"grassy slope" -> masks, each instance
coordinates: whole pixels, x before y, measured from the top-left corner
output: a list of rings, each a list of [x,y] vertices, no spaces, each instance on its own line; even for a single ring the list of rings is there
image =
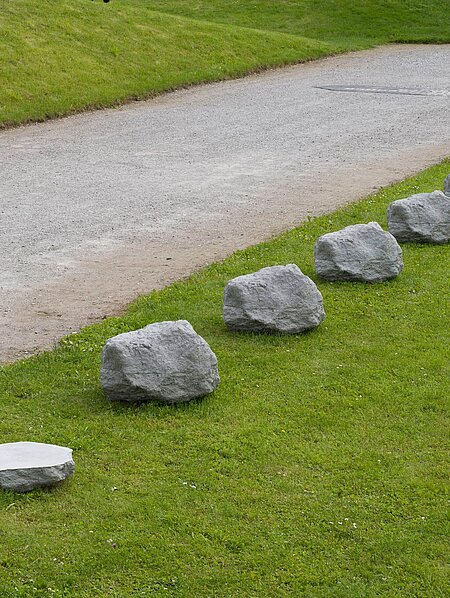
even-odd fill
[[[144,7],[115,2],[112,7],[88,0],[3,0],[0,15],[0,125],[41,119],[82,109],[89,106],[105,106],[129,98],[141,97],[182,85],[236,76],[269,65],[277,65],[315,58],[331,52],[327,44],[274,32],[243,29],[232,26],[204,22],[153,12]]]
[[[356,49],[393,40],[450,41],[450,19],[447,0],[367,0],[356,2],[352,0],[233,0],[115,0],[106,5],[99,0],[2,0],[0,15],[0,126],[47,118],[91,107],[107,106],[131,98],[138,98],[182,85],[237,76],[264,67],[293,63],[348,49]],[[150,9],[156,9],[169,14],[156,13]]]
[[[0,596],[14,596],[151,596],[312,596],[368,597],[444,596],[448,587],[448,523],[445,518],[447,473],[450,322],[449,296],[450,246],[404,245],[404,272],[394,281],[378,285],[318,282],[327,314],[325,322],[312,333],[288,337],[227,333],[221,318],[221,294],[227,279],[267,265],[294,262],[315,279],[312,260],[314,240],[321,234],[352,223],[376,220],[385,224],[385,208],[391,200],[417,191],[439,188],[450,169],[450,161],[333,214],[310,221],[277,239],[245,250],[193,277],[135,302],[123,318],[107,320],[66,339],[59,349],[0,370],[0,434],[3,442],[26,439],[73,446],[77,470],[74,479],[54,492],[39,491],[23,496],[0,492]],[[178,407],[110,405],[103,397],[99,384],[100,350],[107,337],[157,320],[187,318],[218,354],[222,383],[217,392],[201,401]]]
[[[236,25],[264,29],[305,36],[332,42],[343,48],[352,48],[391,41],[450,42],[450,16],[448,0],[257,0],[132,0],[134,4],[144,5],[167,12]]]

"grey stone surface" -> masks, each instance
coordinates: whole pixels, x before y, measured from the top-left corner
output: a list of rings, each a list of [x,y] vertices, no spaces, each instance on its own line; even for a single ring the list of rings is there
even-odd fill
[[[216,357],[205,340],[197,334],[188,321],[180,320],[155,323],[138,330],[117,335],[106,342],[102,352],[101,385],[108,399],[131,402],[154,400],[167,403],[185,402],[208,394],[215,390],[220,381]]]
[[[450,197],[440,191],[418,194],[392,202],[387,211],[387,220],[389,230],[399,242],[420,242],[442,244],[450,242]]]
[[[396,277],[403,269],[402,250],[393,236],[382,229],[378,223],[372,222],[367,224],[359,224],[348,226],[341,230],[324,235],[317,240],[314,249],[314,256],[316,272],[321,278],[332,281],[350,281],[379,282]]]
[[[325,317],[322,296],[314,282],[308,277],[293,263],[286,266],[277,266],[267,267],[251,274],[240,276],[228,282],[224,292],[224,319],[228,329],[239,331],[298,333],[318,326]]]
[[[444,193],[449,196],[450,196],[450,174],[445,178],[444,183]]]
[[[0,488],[21,492],[28,492],[41,487],[52,486],[64,480],[74,473],[74,463],[72,457],[72,449],[55,445],[31,442],[14,442],[0,445]]]

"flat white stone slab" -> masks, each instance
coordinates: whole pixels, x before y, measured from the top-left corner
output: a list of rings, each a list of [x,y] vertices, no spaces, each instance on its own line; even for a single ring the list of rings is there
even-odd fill
[[[72,457],[72,450],[68,448],[49,444],[30,442],[17,442],[15,443],[0,444],[0,488],[22,492],[28,492],[41,487],[54,485],[64,480],[74,473],[74,463]]]

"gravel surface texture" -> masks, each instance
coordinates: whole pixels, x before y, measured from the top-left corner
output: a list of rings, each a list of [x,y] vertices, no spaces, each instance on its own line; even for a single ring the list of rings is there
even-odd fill
[[[306,216],[330,211],[377,188],[405,177],[450,154],[450,96],[336,92],[317,87],[330,85],[450,89],[450,45],[397,46],[393,45],[268,72],[247,78],[177,91],[153,100],[7,131],[0,134],[1,270],[0,361],[10,361],[51,345],[60,337],[106,315],[116,314],[136,295],[159,288],[212,261],[299,224]]]

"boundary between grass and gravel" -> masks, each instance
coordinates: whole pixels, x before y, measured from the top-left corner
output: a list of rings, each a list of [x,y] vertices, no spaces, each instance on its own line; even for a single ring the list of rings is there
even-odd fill
[[[346,0],[338,0],[334,7],[338,11],[324,17],[322,5],[296,8],[287,5],[274,17],[271,4],[262,0],[257,5],[249,5],[246,19],[243,5],[201,4],[189,14],[181,14],[192,7],[170,3],[115,2],[107,5],[99,2],[63,0],[4,0],[0,24],[0,130],[87,111],[119,106],[131,102],[149,99],[176,89],[241,77],[271,69],[298,64],[350,51],[356,51],[395,42],[404,43],[409,39],[405,20],[408,16],[417,20],[424,10],[414,0],[409,11],[402,9],[390,27],[386,25],[392,6],[384,7],[381,20],[364,38],[365,20],[381,14],[377,5],[369,6],[358,16]],[[417,43],[446,43],[448,30],[440,24],[431,25],[429,16],[424,28],[413,41]],[[439,13],[440,0],[433,0],[433,15]],[[346,27],[346,21],[354,19],[350,28]],[[211,20],[205,19],[209,7]],[[312,37],[300,37],[304,32]]]
[[[229,75],[220,78],[202,79],[198,81],[179,84],[156,91],[150,91],[140,94],[134,94],[118,99],[113,100],[108,103],[97,103],[93,102],[82,107],[58,114],[52,114],[34,118],[30,118],[19,122],[0,122],[0,132],[43,123],[60,120],[72,116],[110,109],[118,108],[140,102],[144,102],[159,98],[164,95],[184,90],[188,90],[200,86],[204,86],[227,81],[231,81],[266,73],[277,70],[318,61],[335,56],[346,53],[358,52],[378,47],[374,45],[364,49],[347,51],[345,50],[339,50],[313,57],[287,62],[261,65]]]
[[[294,35],[207,22],[123,5],[105,15],[93,2],[77,6],[69,0],[62,0],[46,11],[34,5],[34,0],[22,0],[31,12],[22,14],[19,7],[11,6],[0,17],[0,82],[0,128],[8,128],[97,109],[119,106],[130,102],[148,99],[180,88],[241,77],[265,70],[309,61],[340,52],[330,44]],[[72,24],[66,23],[69,16]]]

